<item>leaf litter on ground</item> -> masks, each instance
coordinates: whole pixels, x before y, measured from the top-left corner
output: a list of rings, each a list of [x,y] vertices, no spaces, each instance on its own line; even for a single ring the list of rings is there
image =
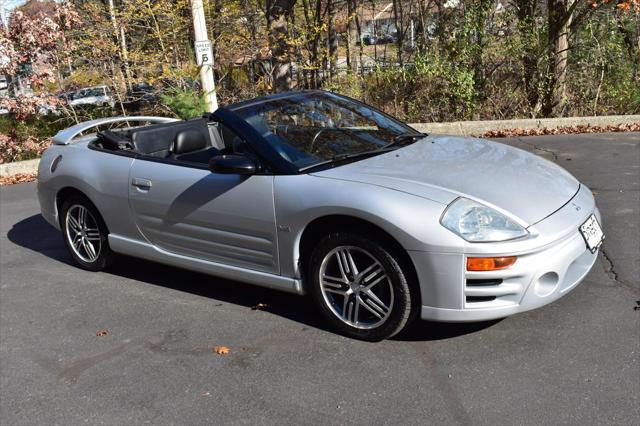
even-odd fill
[[[220,355],[226,355],[230,353],[230,349],[228,347],[224,346],[216,346],[213,348],[213,352]]]

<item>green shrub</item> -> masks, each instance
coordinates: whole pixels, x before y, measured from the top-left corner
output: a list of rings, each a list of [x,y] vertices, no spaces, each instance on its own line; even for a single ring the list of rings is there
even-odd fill
[[[171,88],[160,96],[162,103],[176,116],[182,119],[188,119],[201,116],[207,111],[206,103],[204,98],[198,90],[189,88]]]

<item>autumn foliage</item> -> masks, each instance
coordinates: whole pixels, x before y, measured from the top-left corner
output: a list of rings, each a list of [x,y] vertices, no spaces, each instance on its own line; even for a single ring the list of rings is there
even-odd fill
[[[214,47],[214,68],[219,101],[222,105],[285,89],[328,89],[363,100],[409,122],[421,122],[600,115],[640,113],[640,0],[408,0],[384,2],[357,0],[208,0],[204,2],[209,35]],[[57,128],[98,116],[128,114],[139,83],[149,84],[154,90],[151,100],[134,112],[189,117],[203,113],[193,48],[194,41],[189,0],[109,0],[28,1],[11,14],[7,29],[0,29],[0,74],[10,75],[10,96],[0,97],[0,110],[10,113],[0,116],[0,162],[37,157]],[[116,108],[71,107],[60,94],[95,85],[109,85],[116,103]],[[31,95],[16,92],[16,76],[33,89]]]

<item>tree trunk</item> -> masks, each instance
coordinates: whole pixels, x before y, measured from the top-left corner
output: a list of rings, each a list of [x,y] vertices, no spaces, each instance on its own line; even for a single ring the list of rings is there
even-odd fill
[[[525,92],[530,110],[530,115],[534,118],[538,115],[540,96],[538,84],[540,75],[538,62],[540,53],[537,48],[536,24],[535,19],[537,15],[538,4],[537,0],[515,0],[514,4],[518,21],[517,25],[518,31],[522,40],[522,53],[520,58],[522,65],[522,78]]]
[[[403,52],[404,30],[404,15],[402,3],[402,0],[393,0],[393,7],[394,23],[396,28],[397,38],[396,42],[397,50],[397,60],[400,67],[403,68]],[[385,61],[386,59],[386,48],[385,50]]]
[[[617,27],[622,37],[630,59],[632,63],[632,78],[638,81],[640,65],[640,27],[636,26],[636,37],[634,37],[634,32],[625,27],[621,14],[617,14],[616,19]]]
[[[572,4],[574,0],[548,0],[548,11],[549,33],[548,43],[549,55],[552,61],[550,74],[547,79],[548,84],[543,105],[543,114],[546,116],[563,116],[566,103],[566,80],[568,60],[569,40],[569,34],[572,17]]]
[[[167,50],[166,50],[161,30],[155,14],[152,7],[150,0],[147,0],[146,6],[151,17],[160,47],[165,62],[168,62]]]
[[[328,24],[328,44],[329,66],[330,77],[333,78],[337,71],[337,64],[338,42],[334,21],[335,16],[334,5],[335,0],[328,0],[327,6]]]
[[[348,33],[347,36],[347,63],[349,70],[358,72],[358,55],[356,47],[358,42],[357,36],[356,17],[356,4],[355,0],[347,0],[348,21],[347,28]]]
[[[319,29],[322,23],[321,8],[322,3],[321,0],[316,0],[315,11],[315,27],[314,29],[315,33],[313,38],[311,54],[311,61],[313,69],[313,88],[316,89],[320,86],[320,72],[321,64],[319,55],[320,49],[321,35]]]
[[[119,54],[122,65],[124,69],[125,77],[125,84],[130,91],[132,87],[132,77],[129,64],[127,47],[124,29],[121,25],[118,24],[113,0],[109,0],[108,2],[110,17],[114,31],[115,38],[119,45]]]
[[[472,14],[472,36],[470,40],[472,46],[472,67],[474,74],[474,87],[478,98],[482,101],[486,100],[485,87],[486,83],[485,66],[484,62],[485,38],[487,16],[494,3],[493,0],[478,0],[470,10]]]
[[[291,66],[291,61],[288,43],[288,37],[287,14],[291,13],[296,1],[297,0],[275,0],[267,7],[267,17],[269,36],[269,45],[271,50],[272,60],[273,90],[277,92],[290,90],[292,86],[291,74],[290,70]]]
[[[218,21],[222,13],[222,0],[214,0],[214,12],[215,16],[211,20],[213,25],[212,26],[211,31],[213,43],[212,44],[212,52],[214,60],[214,64],[219,63],[218,58],[218,40],[220,37],[221,33],[219,28]]]

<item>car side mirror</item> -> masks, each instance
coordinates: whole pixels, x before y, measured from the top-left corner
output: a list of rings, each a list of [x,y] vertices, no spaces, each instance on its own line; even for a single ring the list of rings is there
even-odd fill
[[[227,155],[220,155],[212,157],[209,161],[209,170],[214,173],[227,174],[250,175],[256,173],[257,169],[256,163],[251,159],[243,155],[233,154]]]

